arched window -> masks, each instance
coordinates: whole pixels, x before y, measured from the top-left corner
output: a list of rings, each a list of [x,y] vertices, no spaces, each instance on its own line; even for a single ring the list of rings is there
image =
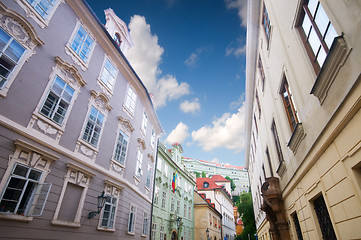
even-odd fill
[[[121,42],[121,38],[119,34],[120,33],[115,33],[114,40],[119,47],[120,47],[122,40]]]

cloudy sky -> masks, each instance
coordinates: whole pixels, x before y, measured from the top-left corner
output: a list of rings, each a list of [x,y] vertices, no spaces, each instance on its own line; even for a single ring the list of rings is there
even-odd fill
[[[184,151],[183,156],[209,161],[227,163],[240,166],[244,166],[244,114],[245,64],[246,22],[246,0],[102,0],[87,0],[102,23],[105,23],[104,9],[111,8],[128,26],[134,45],[125,55],[151,94],[155,96],[156,110],[165,133],[159,139],[170,148],[173,143],[178,142],[183,146]]]

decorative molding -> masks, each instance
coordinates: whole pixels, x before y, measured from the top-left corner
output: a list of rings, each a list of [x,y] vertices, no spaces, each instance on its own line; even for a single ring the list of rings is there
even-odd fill
[[[136,176],[134,174],[134,183],[136,186],[140,183],[140,179]]]
[[[80,86],[84,86],[87,84],[84,80],[79,71],[75,66],[63,60],[58,56],[57,55],[54,59],[58,67],[64,70],[65,72],[65,77],[66,75],[70,81],[72,79],[67,76],[68,73],[77,81],[77,82]],[[75,82],[73,81],[72,81],[73,83]]]
[[[327,96],[328,92],[338,73],[340,69],[343,65],[347,58],[351,49],[348,49],[346,42],[343,37],[342,35],[335,38],[332,44],[329,52],[321,69],[319,74],[316,79],[315,83],[310,93],[314,95],[319,99],[321,106]]]
[[[4,28],[14,36],[18,41],[32,49],[37,45],[44,45],[44,42],[40,39],[32,25],[23,16],[16,12],[12,10],[7,8],[1,1],[0,3],[0,26]]]
[[[153,163],[154,161],[154,156],[153,155],[149,153],[148,156],[151,160]]]
[[[116,196],[118,198],[122,189],[123,189],[123,187],[116,183],[108,179],[106,179],[104,180],[105,186],[105,193],[108,195]]]
[[[110,169],[118,173],[119,174],[123,174],[124,172],[125,167],[116,161],[115,160],[111,160],[110,167]]]
[[[128,129],[130,133],[134,131],[135,130],[131,123],[128,119],[121,117],[123,116],[118,116],[118,121],[122,124]]]
[[[139,144],[142,148],[144,151],[146,148],[146,144],[144,140],[140,138],[138,138],[138,142]]]
[[[286,170],[286,166],[285,161],[281,161],[276,171],[277,174],[282,178],[287,169]]]
[[[302,123],[298,123],[295,128],[289,141],[287,146],[292,150],[295,155],[296,153],[298,148],[303,139],[305,138],[306,134],[303,127]]]
[[[92,147],[92,146],[81,139],[82,140],[78,140],[75,149],[75,151],[78,152],[91,159],[94,161],[95,161],[96,156],[98,152],[96,148]]]
[[[91,95],[94,99],[94,102],[97,108],[99,108],[108,112],[113,109],[112,108],[110,105],[110,101],[108,97],[103,93],[100,92],[100,93],[94,90],[91,90]]]
[[[41,130],[46,134],[54,135],[55,134],[59,131],[48,124],[43,122],[38,119],[37,124],[40,130]]]
[[[85,155],[89,157],[93,155],[94,154],[93,150],[92,150],[87,147],[83,145],[80,146],[80,151]]]

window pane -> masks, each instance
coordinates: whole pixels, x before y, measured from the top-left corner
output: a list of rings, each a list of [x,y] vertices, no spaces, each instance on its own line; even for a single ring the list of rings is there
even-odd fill
[[[331,23],[324,38],[324,40],[329,49],[330,49],[332,44],[335,37],[337,37],[337,34],[333,26],[332,25]]]
[[[322,36],[324,36],[325,32],[329,22],[329,20],[324,10],[320,4],[317,11],[315,18],[315,22]]]
[[[38,180],[36,181],[40,180],[40,179],[42,172],[32,169],[31,170],[29,174],[29,177],[27,177],[34,180]]]
[[[307,39],[308,37],[310,32],[311,26],[311,22],[307,15],[306,15],[302,24],[302,27],[305,33],[306,37]]]
[[[26,177],[27,173],[29,169],[29,168],[22,165],[18,165],[20,164],[16,165],[15,170],[14,168],[13,174],[16,175],[24,177]]]
[[[309,9],[312,16],[314,16],[317,6],[318,2],[318,0],[309,0],[308,5],[308,9]]]
[[[25,50],[21,45],[14,40],[12,40],[10,44],[5,51],[5,54],[10,57],[10,58],[16,62],[18,62],[18,61],[24,52]]]
[[[309,42],[313,51],[314,55],[316,56],[321,44],[319,39],[314,29],[312,28],[309,38]]]
[[[0,28],[0,50],[3,50],[3,48],[10,39],[10,37],[4,30]]]
[[[317,60],[320,66],[322,66],[326,58],[327,54],[325,50],[323,49],[325,48],[320,48],[320,51],[317,57]]]

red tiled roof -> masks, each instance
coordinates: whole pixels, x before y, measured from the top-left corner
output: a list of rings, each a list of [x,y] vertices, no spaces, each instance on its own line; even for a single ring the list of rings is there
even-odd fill
[[[208,178],[196,178],[196,182],[197,190],[207,190],[216,189],[220,189],[223,187],[215,183],[212,179]],[[204,188],[204,182],[208,182],[209,186],[206,188]]]
[[[220,175],[215,175],[211,177],[212,180],[216,182],[229,182],[231,181],[227,179]]]
[[[243,223],[240,217],[237,221],[237,225],[243,225]]]
[[[243,168],[245,167],[239,166],[237,166],[231,165],[227,163],[226,164],[220,163],[216,163],[203,160],[195,159],[186,157],[182,157],[182,158],[190,160],[194,160],[202,162],[213,165],[220,167],[229,168],[235,168],[241,170],[245,169]]]

